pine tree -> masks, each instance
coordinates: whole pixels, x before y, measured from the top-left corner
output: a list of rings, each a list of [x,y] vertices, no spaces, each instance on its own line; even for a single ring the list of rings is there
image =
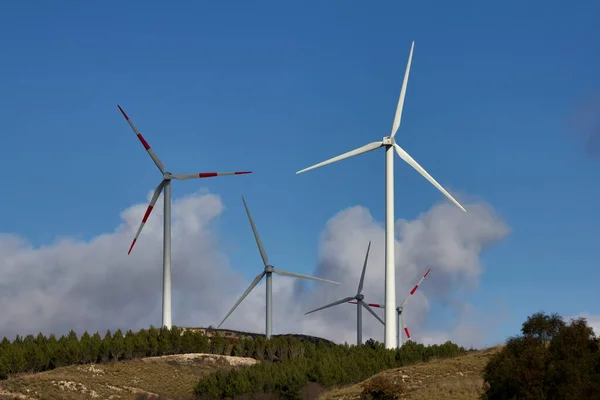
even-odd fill
[[[91,337],[86,330],[82,335],[80,340],[81,358],[81,363],[86,364],[93,362],[93,356],[91,346]]]
[[[134,353],[136,341],[136,337],[134,333],[130,330],[128,330],[125,335],[124,346],[124,351],[123,356],[125,360],[130,360],[134,357]]]
[[[100,362],[102,345],[102,339],[99,333],[100,332],[96,332],[91,336],[90,345],[90,359],[92,363],[95,363]]]
[[[99,357],[100,362],[108,362],[110,359],[112,347],[112,334],[109,328],[105,334],[104,338],[102,340],[100,348]]]
[[[158,355],[162,356],[163,355],[173,354],[171,352],[170,332],[168,328],[164,327],[163,327],[159,330],[158,341]]]
[[[114,361],[118,361],[122,359],[124,355],[125,348],[125,344],[124,337],[120,329],[118,329],[112,337],[112,341],[110,349],[110,358]]]
[[[170,336],[169,340],[170,342],[171,354],[180,354],[181,352],[181,330],[176,326],[172,326],[171,330],[170,331]]]
[[[157,356],[158,354],[159,349],[158,338],[158,331],[151,325],[149,330],[148,331],[147,339],[148,341],[148,352],[147,356]]]

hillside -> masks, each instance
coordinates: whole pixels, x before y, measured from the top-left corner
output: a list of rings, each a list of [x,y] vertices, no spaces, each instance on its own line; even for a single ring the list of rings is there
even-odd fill
[[[66,366],[39,373],[17,373],[4,380],[0,380],[0,399],[129,399],[135,399],[145,395],[156,399],[160,394],[169,398],[192,398],[193,389],[196,385],[200,377],[218,370],[228,370],[258,363],[254,358],[202,353],[187,353],[150,357],[146,357],[116,362],[108,362]],[[231,346],[246,339],[265,338],[262,334],[222,329],[191,327],[180,327],[178,335],[183,339],[190,333],[208,338],[208,342],[199,345],[208,351],[213,338],[218,337],[223,339]],[[330,344],[330,340],[299,334],[284,335],[293,338],[301,342],[315,343],[320,342]],[[274,339],[283,335],[273,335]],[[139,332],[134,335],[143,334]]]
[[[225,370],[250,365],[259,362],[252,358],[224,356],[208,354],[186,354],[152,357],[115,363],[81,365],[65,367],[37,374],[23,374],[0,382],[0,395],[5,398],[32,399],[70,399],[74,400],[93,399],[135,399],[146,395],[150,398],[157,398],[159,394],[171,398],[192,398],[192,390],[201,376],[217,370]]]
[[[382,377],[400,385],[406,397],[412,400],[476,400],[480,398],[483,383],[482,372],[490,357],[502,348],[499,346],[481,351],[474,351],[459,357],[441,360],[435,360],[430,362],[388,370],[384,371],[365,381],[349,387],[330,391],[321,396],[318,400],[347,400],[360,399],[364,386],[375,377]]]
[[[205,354],[187,354],[145,358],[114,363],[71,366],[35,374],[23,374],[0,382],[0,398],[29,399],[123,399],[156,398],[160,395],[171,399],[192,398],[192,392],[200,377],[215,370],[238,368],[259,362],[251,358],[224,356]],[[465,356],[452,359],[438,360],[421,364],[382,372],[379,376],[388,376],[398,381],[403,381],[411,399],[477,399],[482,382],[481,372],[487,360],[497,349],[489,349],[484,351],[472,352]],[[364,382],[350,387],[334,390],[321,396],[321,400],[359,399]]]

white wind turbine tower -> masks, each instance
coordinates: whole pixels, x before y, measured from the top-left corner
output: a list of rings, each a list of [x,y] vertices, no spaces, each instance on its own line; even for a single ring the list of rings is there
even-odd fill
[[[467,211],[426,171],[403,149],[396,143],[394,138],[400,125],[402,111],[414,47],[413,40],[409,56],[406,70],[394,119],[390,136],[385,136],[382,141],[373,142],[356,149],[296,172],[297,174],[357,155],[383,147],[386,149],[385,168],[385,208],[386,212],[385,257],[385,304],[396,304],[395,285],[394,230],[394,181],[393,177],[394,169],[394,149],[402,160],[409,164],[462,210]],[[394,339],[396,332],[395,314],[393,309],[385,309],[385,348],[394,348]]]
[[[404,318],[403,309],[407,304],[409,300],[414,294],[423,281],[430,273],[431,269],[429,269],[409,293],[403,301],[396,309],[398,318],[397,331],[397,347],[402,347],[402,330],[406,335],[409,340],[411,338],[410,333],[404,322]],[[385,308],[385,305],[376,304],[368,303],[369,306],[380,308]],[[352,304],[355,304],[355,302],[348,302]]]
[[[246,174],[252,173],[250,171],[238,172],[217,172],[186,174],[173,174],[166,171],[162,162],[154,152],[130,119],[121,107],[117,105],[119,109],[156,165],[162,174],[162,180],[156,188],[149,205],[146,211],[128,252],[130,254],[162,190],[164,190],[164,218],[163,241],[163,282],[162,315],[162,325],[171,330],[172,325],[171,302],[171,179],[184,180],[198,178],[206,178],[218,176]]]
[[[305,313],[305,315],[337,305],[348,302],[351,300],[357,300],[352,304],[357,304],[357,345],[362,345],[362,306],[368,311],[378,320],[385,325],[384,321],[370,308],[368,304],[363,301],[364,297],[362,293],[363,286],[371,242],[369,243],[357,292],[355,296],[348,297]]]
[[[269,263],[267,254],[263,246],[252,218],[243,196],[242,197],[243,203],[260,253],[264,264],[264,271],[257,275],[246,290],[223,319],[216,329],[218,329],[233,312],[237,307],[258,284],[265,275],[266,277],[266,339],[270,339],[272,332],[272,274],[274,273],[279,275],[324,282],[339,284],[339,282],[332,281],[276,269]]]

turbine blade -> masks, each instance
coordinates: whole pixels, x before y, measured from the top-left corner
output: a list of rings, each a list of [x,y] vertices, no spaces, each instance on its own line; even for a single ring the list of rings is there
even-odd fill
[[[367,303],[370,307],[383,308],[385,308],[384,305],[373,303]]]
[[[165,171],[163,163],[161,161],[151,148],[144,138],[135,126],[128,116],[121,107],[120,105],[117,105],[119,109],[129,124],[148,153],[163,175]]]
[[[235,175],[248,174],[253,173],[250,171],[244,171],[240,172],[210,172],[206,173],[184,174],[176,174],[172,175],[172,179],[184,180],[202,178],[206,178],[220,176],[226,176]]]
[[[462,210],[466,213],[466,209],[456,200],[422,167],[405,151],[397,144],[394,144],[397,154],[407,163],[411,166],[424,177],[440,191],[450,200]]]
[[[372,307],[381,308],[385,308],[384,305],[373,303],[367,303],[368,306]],[[355,301],[350,301],[349,304],[359,304]]]
[[[368,247],[366,255],[362,272],[358,288],[357,294],[358,296],[361,292],[363,288],[364,280],[367,264],[369,253],[370,249],[371,241],[369,241]]]
[[[252,218],[244,198],[242,195],[242,198],[247,215],[250,222],[253,233],[260,252],[264,265],[267,266],[268,264],[268,257],[266,252],[263,246]]]
[[[359,301],[360,305],[362,306],[368,311],[378,320],[384,325],[385,325],[385,322],[369,307],[363,300]]]
[[[152,198],[146,212],[143,217],[136,234],[129,249],[128,256],[131,252],[143,228],[153,209],[164,186],[165,182],[164,179],[156,188]]]
[[[224,318],[218,326],[217,329],[222,325],[225,321],[233,312],[237,307],[247,296],[260,281],[265,274],[264,270],[263,272],[262,272],[258,275],[255,278],[246,290],[241,296]]]
[[[406,303],[407,305],[408,301],[416,291],[423,281],[429,274],[431,270],[432,269],[428,269],[428,270],[413,288],[402,302],[399,307],[402,308]]]
[[[366,145],[356,149],[337,156],[327,160],[304,169],[295,173],[297,174],[329,164],[348,158],[354,156],[374,150],[384,145],[382,142],[373,142]]]
[[[273,272],[281,276],[285,276],[311,280],[323,282],[336,284],[340,284],[341,283],[321,278],[314,277],[295,273],[274,269]]]
[[[411,47],[406,69],[400,94],[395,115],[392,129],[391,133],[391,137],[394,137],[398,130],[400,125],[402,113],[406,92],[408,80],[412,59],[413,52],[414,48],[414,42],[413,40]]]
[[[411,339],[411,336],[407,327],[404,327],[404,331],[408,339]]]
[[[321,310],[335,306],[349,301],[355,299],[355,297],[348,297],[343,299],[329,304],[310,311],[305,313],[305,315]]]

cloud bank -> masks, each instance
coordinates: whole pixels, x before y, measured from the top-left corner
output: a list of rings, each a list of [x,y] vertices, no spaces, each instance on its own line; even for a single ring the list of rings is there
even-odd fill
[[[162,257],[162,197],[147,223],[132,255],[127,256],[126,251],[147,205],[137,203],[121,213],[122,224],[113,232],[100,235],[88,241],[61,239],[52,244],[35,248],[23,238],[8,234],[0,235],[0,303],[4,306],[0,318],[0,336],[11,337],[39,332],[63,334],[74,328],[75,332],[138,329],[161,324]],[[456,293],[475,289],[484,268],[480,257],[483,250],[501,240],[509,233],[509,227],[484,203],[467,203],[468,214],[442,202],[412,221],[397,220],[396,227],[397,302],[401,301],[428,268],[433,269],[431,274],[416,293],[406,311],[407,323],[415,340],[427,343],[441,342],[450,339],[465,345],[481,346],[485,337],[485,328],[476,308],[462,300]],[[326,223],[320,237],[319,260],[314,275],[339,281],[342,285],[318,284],[304,285],[291,278],[274,276],[274,333],[301,333],[320,336],[339,342],[356,343],[356,307],[344,304],[305,316],[306,311],[355,294],[368,242],[372,243],[363,292],[367,301],[381,303],[384,299],[384,228],[363,206],[354,206],[339,212]],[[173,324],[181,326],[205,326],[217,324],[249,284],[229,264],[227,257],[220,248],[213,224],[225,208],[218,194],[197,193],[174,201],[172,208],[172,280]],[[223,328],[260,332],[264,332],[264,280],[230,316]],[[455,314],[453,327],[443,332],[427,329],[428,311],[436,301],[450,305]],[[383,326],[368,314],[363,312],[363,338],[383,341]],[[218,296],[221,300],[217,305],[210,301]],[[210,309],[203,309],[201,304],[211,304]]]

